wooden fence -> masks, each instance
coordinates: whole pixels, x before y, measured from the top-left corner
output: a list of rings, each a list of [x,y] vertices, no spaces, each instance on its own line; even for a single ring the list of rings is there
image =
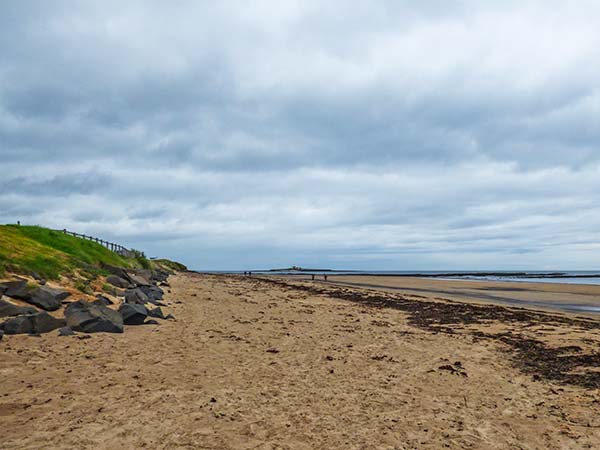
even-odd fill
[[[95,237],[70,231],[64,229],[62,230],[56,230],[68,235],[92,241],[97,243],[118,254],[122,256],[131,258],[140,257],[145,257],[144,253],[137,250],[127,248],[119,244],[114,243]]]

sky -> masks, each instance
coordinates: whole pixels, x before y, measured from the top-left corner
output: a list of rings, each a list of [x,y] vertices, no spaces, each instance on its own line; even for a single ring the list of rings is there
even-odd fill
[[[380,1],[117,1],[57,1],[0,2],[0,223],[36,224],[90,234],[145,251],[148,255],[174,258],[197,270],[241,270],[291,266],[375,270],[515,270],[600,269],[600,2],[584,0],[454,1],[450,0]]]

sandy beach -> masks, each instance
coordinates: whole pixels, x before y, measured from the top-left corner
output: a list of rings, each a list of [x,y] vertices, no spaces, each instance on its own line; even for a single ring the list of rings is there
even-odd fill
[[[340,449],[600,449],[600,321],[588,316],[518,309],[466,302],[459,291],[486,286],[434,285],[432,280],[408,280],[411,290],[377,289],[288,279],[196,274],[182,274],[170,277],[171,288],[164,299],[177,320],[127,328],[126,334],[98,334],[60,337],[54,332],[37,338],[23,335],[5,337],[0,346],[2,449]],[[564,297],[563,287],[548,286],[548,299]],[[592,295],[570,285],[573,295],[591,299]],[[487,289],[495,295],[533,294]],[[372,285],[395,281],[379,279]],[[426,290],[444,290],[444,295]]]

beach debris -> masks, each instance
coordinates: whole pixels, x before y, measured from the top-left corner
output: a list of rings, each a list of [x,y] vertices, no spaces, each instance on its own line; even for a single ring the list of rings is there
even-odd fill
[[[0,317],[7,317],[16,316],[24,314],[33,314],[39,311],[35,308],[26,306],[18,306],[8,302],[0,298]]]
[[[0,324],[0,328],[7,334],[39,334],[48,332],[61,327],[65,325],[65,320],[52,317],[47,312],[43,311],[33,314],[27,314],[14,317]]]
[[[70,336],[75,335],[75,333],[71,328],[67,326],[68,327],[63,327],[58,330],[58,335],[61,336]]]
[[[143,324],[146,319],[148,315],[148,311],[144,305],[138,304],[133,304],[125,303],[120,306],[119,310],[118,310],[123,320],[123,323],[127,325],[139,325]]]
[[[457,361],[452,364],[448,364],[440,366],[438,369],[448,371],[454,374],[460,375],[464,377],[468,376],[462,365],[461,361]]]
[[[106,282],[116,287],[121,288],[129,288],[131,283],[127,280],[117,275],[111,275],[106,278]]]
[[[102,332],[123,333],[123,320],[120,313],[109,308],[100,301],[88,302],[80,300],[67,306],[65,310],[65,314],[67,325],[76,331],[91,333],[96,332]]]
[[[265,351],[268,353],[271,353],[276,354],[280,352],[278,349],[274,348],[269,348]]]

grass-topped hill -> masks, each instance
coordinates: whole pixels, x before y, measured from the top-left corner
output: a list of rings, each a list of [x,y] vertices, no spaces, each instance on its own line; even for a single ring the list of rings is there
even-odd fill
[[[168,260],[150,260],[143,257],[131,258],[125,258],[111,251],[98,243],[68,235],[61,232],[37,226],[0,225],[0,278],[8,273],[28,275],[35,273],[44,278],[51,280],[57,280],[62,276],[74,278],[84,277],[90,279],[104,274],[102,265],[108,265],[134,269],[166,269],[172,271],[185,270],[185,266]]]

